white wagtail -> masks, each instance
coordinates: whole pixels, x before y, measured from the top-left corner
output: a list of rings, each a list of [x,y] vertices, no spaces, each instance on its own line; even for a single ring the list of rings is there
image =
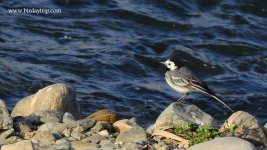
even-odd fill
[[[175,90],[178,92],[183,94],[183,96],[182,97],[178,99],[178,101],[183,100],[189,93],[193,92],[197,92],[205,94],[215,99],[221,103],[233,112],[234,112],[234,110],[221,100],[209,89],[205,83],[201,80],[188,68],[182,65],[177,60],[173,59],[169,59],[163,62],[159,62],[165,65],[167,69],[165,75],[165,79],[169,86],[170,86]]]

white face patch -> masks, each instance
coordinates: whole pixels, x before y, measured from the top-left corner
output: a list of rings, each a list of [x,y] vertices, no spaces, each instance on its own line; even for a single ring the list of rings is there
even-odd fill
[[[170,61],[172,60],[168,60],[164,62],[164,63],[168,69],[173,70],[177,69],[177,67],[174,62]]]

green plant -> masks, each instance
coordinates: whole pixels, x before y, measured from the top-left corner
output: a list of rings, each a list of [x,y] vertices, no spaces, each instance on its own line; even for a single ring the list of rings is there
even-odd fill
[[[231,123],[230,130],[233,135],[235,135],[236,131],[238,127],[239,126],[235,123],[233,123],[232,125]]]
[[[190,122],[188,122],[184,124],[176,127],[174,130],[176,134],[181,136],[184,138],[189,140],[189,145],[191,146],[195,144],[208,141],[220,136],[220,133],[215,129],[209,126],[198,126]]]

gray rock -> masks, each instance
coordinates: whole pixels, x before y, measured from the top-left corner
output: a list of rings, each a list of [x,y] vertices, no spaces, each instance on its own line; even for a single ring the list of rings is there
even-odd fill
[[[48,131],[37,131],[36,134],[31,138],[37,140],[38,140],[43,143],[48,144],[54,144],[56,139],[52,133]]]
[[[28,116],[34,112],[40,110],[57,110],[65,112],[71,112],[76,118],[80,118],[81,114],[79,106],[76,100],[76,95],[74,89],[67,85],[62,83],[57,83],[59,84],[55,84],[51,85],[39,90],[36,94],[29,96],[19,101],[15,106],[11,114],[12,117],[21,116]]]
[[[94,143],[98,143],[102,140],[106,139],[106,138],[98,134],[93,133],[89,135],[90,134],[86,133],[87,137],[83,139],[82,140],[82,141],[87,142]]]
[[[109,140],[105,139],[103,140],[102,140],[99,142],[100,146],[103,146],[112,142]]]
[[[233,137],[225,137],[221,138],[216,138],[213,140],[206,142],[194,145],[187,149],[188,150],[256,150],[256,149],[253,144],[252,144],[249,142],[239,138]]]
[[[171,148],[163,142],[162,141],[160,142],[153,145],[153,146],[155,149],[156,150],[170,150]]]
[[[113,128],[111,124],[107,122],[103,121],[97,121],[95,125],[90,129],[91,131],[98,132],[102,130],[106,130],[110,132],[113,131]]]
[[[14,130],[15,129],[10,129],[1,133],[0,134],[0,140],[2,140],[6,139],[13,134]]]
[[[263,128],[263,131],[265,132],[266,138],[267,136],[267,123],[266,123]]]
[[[20,121],[18,122],[14,122],[14,128],[16,132],[19,132],[23,134],[23,136],[28,132],[32,131],[31,127],[32,128],[30,124],[24,121]]]
[[[143,148],[143,146],[137,143],[126,143],[122,145],[120,149],[123,150],[142,150]]]
[[[45,143],[42,141],[32,139],[32,140],[34,147],[35,150],[71,150],[71,145],[69,141],[66,138],[62,138],[62,139],[55,141],[57,142],[51,143]]]
[[[2,130],[11,129],[13,126],[13,121],[9,113],[6,105],[4,101],[0,99],[0,130]]]
[[[34,150],[34,148],[32,142],[29,140],[24,140],[13,144],[5,145],[4,144],[1,148],[1,150],[18,150],[16,149],[25,150]]]
[[[52,122],[48,122],[48,123],[41,125],[38,129],[38,131],[47,131],[52,132],[56,131],[58,132],[62,132],[66,129],[66,125],[62,123]]]
[[[72,129],[74,130],[72,131],[82,133],[84,130],[84,128],[80,127],[76,127]]]
[[[20,138],[17,136],[13,136],[9,137],[10,138],[0,140],[0,145],[12,144],[17,142]]]
[[[243,139],[245,139],[255,144],[265,146],[267,147],[267,139],[263,131],[259,125],[257,120],[255,117],[248,113],[243,111],[238,111],[231,115],[227,120],[222,126],[220,129],[221,132],[226,134],[227,135],[232,135],[231,128],[234,124],[237,127],[234,133],[234,136],[239,137]]]
[[[75,126],[83,128],[84,131],[89,129],[93,127],[96,123],[96,121],[94,120],[78,120],[77,123],[77,125]]]
[[[71,141],[71,146],[72,150],[91,150],[92,149],[97,150],[99,147],[99,145],[94,143],[89,143],[81,141],[73,141],[72,143]]]
[[[62,133],[65,137],[70,137],[71,135],[71,133],[69,129],[65,129]]]
[[[154,130],[155,126],[155,124],[150,125],[147,129],[146,128],[147,133],[152,134]]]
[[[160,115],[157,119],[155,124],[155,128],[159,129],[160,128],[173,128],[179,125],[181,125],[185,123],[186,122],[191,122],[201,126],[205,125],[209,125],[213,127],[216,127],[217,125],[217,121],[210,116],[194,105],[184,104],[186,103],[173,102],[175,103],[170,104]]]
[[[63,117],[64,113],[62,111],[54,110],[39,110],[34,112],[29,116],[26,118],[29,120],[33,120],[39,124],[43,124],[49,122],[58,122],[58,123],[62,122]]]
[[[79,141],[86,137],[87,136],[83,134],[78,132],[72,132],[71,135],[72,137]]]
[[[102,145],[101,144],[101,149],[106,150],[114,150],[115,148],[115,144],[110,142],[111,143],[109,143]]]
[[[69,141],[65,138],[63,138],[61,139],[56,141],[56,145],[53,145],[53,148],[56,150],[70,150],[71,149],[71,145]]]
[[[135,127],[128,130],[129,131],[121,132],[116,139],[116,143],[122,143],[120,142],[125,143],[138,143],[143,144],[148,142],[147,136],[145,130],[141,128],[137,127]]]
[[[63,117],[63,122],[68,128],[72,128],[76,126],[77,123],[75,117],[74,119],[73,115],[67,112],[66,112]]]

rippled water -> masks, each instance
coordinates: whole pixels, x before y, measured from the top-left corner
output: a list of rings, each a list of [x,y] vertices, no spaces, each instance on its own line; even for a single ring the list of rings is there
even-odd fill
[[[138,122],[145,126],[151,124],[157,117],[162,110],[177,99],[180,95],[167,86],[163,78],[164,68],[158,62],[171,56],[176,55],[191,68],[226,102],[236,110],[244,110],[256,116],[263,125],[267,120],[267,2],[263,0],[238,0],[230,1],[208,0],[185,0],[173,1],[169,0],[145,1],[97,0],[88,1],[82,0],[45,0],[41,2],[30,0],[25,2],[20,0],[1,0],[0,6],[0,97],[6,101],[10,109],[22,98],[35,92],[39,89],[54,83],[63,82],[72,85],[76,89],[78,101],[85,115],[102,108],[108,108],[117,112],[121,117],[128,118],[133,116],[137,117]],[[193,94],[186,98],[188,102],[195,104],[221,121],[229,115],[228,110],[220,104],[203,95]],[[48,8],[61,9],[61,14],[42,14],[8,13],[8,9],[15,9],[29,8]]]

